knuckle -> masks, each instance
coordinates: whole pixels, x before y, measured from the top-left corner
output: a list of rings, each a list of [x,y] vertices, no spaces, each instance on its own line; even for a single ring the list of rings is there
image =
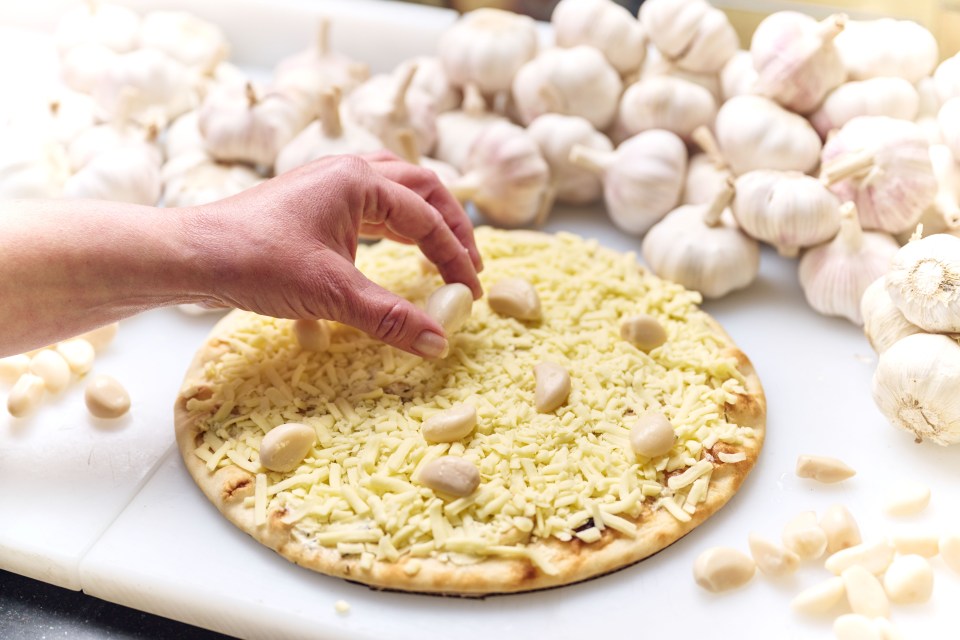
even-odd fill
[[[403,335],[410,319],[410,310],[408,306],[400,301],[396,301],[386,312],[381,319],[376,328],[375,337],[382,341],[389,342],[394,341]]]

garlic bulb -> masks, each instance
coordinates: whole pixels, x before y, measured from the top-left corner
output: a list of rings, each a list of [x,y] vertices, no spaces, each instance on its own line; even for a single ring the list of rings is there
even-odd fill
[[[120,53],[132,51],[137,47],[140,24],[140,16],[129,8],[97,0],[85,0],[81,5],[66,12],[57,24],[55,39],[58,49],[63,53],[76,46],[86,44],[100,44]]]
[[[157,129],[154,125],[144,127],[129,116],[129,110],[135,99],[135,91],[127,90],[124,94],[115,119],[110,122],[91,127],[78,134],[70,143],[67,149],[71,168],[76,171],[82,168],[100,153],[125,146],[132,145],[153,144],[157,136]]]
[[[918,107],[917,118],[929,116],[935,117],[944,101],[938,94],[935,80],[930,77],[925,77],[913,84],[913,86],[918,96]]]
[[[809,172],[818,164],[821,147],[820,138],[806,119],[785,109],[771,100],[762,96],[736,96],[726,102],[718,111],[715,126],[716,136],[724,156],[733,172],[738,175],[755,169],[790,170]]]
[[[114,63],[117,52],[103,44],[95,43],[88,43],[72,47],[61,55],[60,66],[60,77],[68,87],[76,91],[88,94],[92,94],[95,88],[107,71]]]
[[[469,84],[464,89],[463,103],[460,110],[439,114],[436,119],[437,139],[435,150],[436,157],[460,170],[464,167],[468,153],[473,143],[483,130],[495,122],[508,122],[506,118],[489,111],[483,97],[475,85]]]
[[[956,157],[960,156],[960,97],[947,100],[940,109],[937,118],[940,129],[943,142]]]
[[[127,92],[132,90],[136,98],[129,108],[130,115],[142,121],[149,121],[165,124],[185,112],[197,106],[199,102],[199,78],[182,64],[164,52],[154,49],[141,49],[128,53],[114,56],[93,90],[93,97],[108,114],[116,114],[119,110]]]
[[[451,84],[439,58],[430,56],[419,56],[402,62],[393,70],[393,75],[399,80],[405,77],[408,67],[414,67],[415,71],[410,86],[411,90],[425,94],[432,100],[434,112],[439,114],[456,109],[461,104],[461,92]]]
[[[0,200],[27,198],[54,198],[62,196],[63,186],[70,174],[69,162],[63,145],[47,136],[35,136],[23,130],[0,131]]]
[[[544,51],[521,67],[515,75],[512,86],[512,96],[522,123],[526,125],[543,113],[555,113],[580,116],[586,119],[596,128],[604,129],[612,122],[617,110],[617,105],[623,86],[619,75],[598,50],[588,46],[580,45],[569,49],[557,48]]]
[[[822,175],[842,202],[851,200],[856,203],[863,227],[896,233],[914,226],[923,212],[933,201],[937,187],[929,155],[929,146],[921,130],[915,123],[881,116],[861,116],[848,121],[824,146],[822,157]]]
[[[935,37],[926,29],[913,21],[885,18],[871,21],[850,20],[842,33],[836,37],[834,43],[852,80],[860,80],[877,77],[899,77],[913,83],[932,73],[939,58],[938,46]]]
[[[219,87],[209,94],[200,108],[198,118],[198,126],[205,139],[208,152],[217,160],[246,162],[267,166],[272,166],[281,148],[291,140],[306,124],[303,105],[296,100],[280,92],[261,93],[253,84],[248,82],[244,87],[230,86]]]
[[[522,128],[507,122],[496,122],[485,128],[475,141],[464,164],[463,176],[450,190],[462,201],[471,200],[481,214],[495,224],[513,226],[542,223],[549,214],[553,199],[548,165],[542,156],[536,143]]]
[[[705,0],[647,0],[641,5],[639,17],[648,38],[665,56],[682,68],[697,72],[707,73],[718,72],[740,46],[736,32],[723,12],[710,6]]]
[[[873,349],[879,354],[887,349],[900,339],[909,335],[923,331],[909,322],[899,310],[890,297],[886,289],[886,276],[881,276],[868,286],[863,295],[860,307],[864,325],[864,332]]]
[[[34,132],[39,136],[50,138],[64,144],[68,144],[84,131],[94,126],[100,113],[90,96],[67,89],[61,89],[29,96],[21,102],[13,104],[7,103],[7,121],[3,123],[3,116],[0,114],[0,126],[11,129]]]
[[[741,175],[736,181],[736,196],[732,209],[738,224],[750,236],[773,245],[782,256],[797,257],[800,247],[808,247],[828,241],[836,235],[840,228],[839,201],[819,180],[796,171],[784,172],[765,170],[756,170]]]
[[[462,87],[468,84],[475,84],[483,94],[492,94],[510,90],[515,75],[522,65],[534,57],[537,50],[537,35],[534,21],[528,17],[496,9],[484,8],[466,13],[441,35],[437,51],[450,80],[455,86]]]
[[[833,240],[813,248],[804,253],[799,263],[799,276],[802,289],[809,304],[821,314],[845,317],[855,324],[862,324],[860,304],[864,292],[873,281],[887,272],[891,259],[898,249],[898,245],[888,233],[863,231],[860,226],[855,205],[848,201],[840,207],[841,225],[839,233]]]
[[[960,97],[960,53],[959,53],[940,62],[933,74],[933,82],[935,91],[938,98],[941,103],[956,97]]]
[[[461,174],[456,168],[449,164],[433,158],[425,157],[421,157],[418,162],[419,166],[430,170],[435,174],[442,185],[448,189],[454,188],[461,178]]]
[[[709,204],[733,176],[719,149],[718,145],[713,135],[707,127],[698,127],[692,134],[694,141],[704,151],[691,157],[688,167],[681,202],[685,204]]]
[[[754,66],[758,74],[754,89],[758,94],[769,97],[791,110],[804,114],[815,110],[829,91],[842,83],[846,76],[846,70],[840,57],[833,45],[833,39],[845,28],[846,16],[838,13],[819,23],[807,15],[791,11],[781,11],[769,15],[758,26],[752,38],[750,49]]]
[[[185,11],[151,11],[143,17],[139,37],[141,47],[161,50],[188,67],[204,73],[212,72],[220,62],[224,61],[229,55],[229,45],[222,30],[216,25]]]
[[[551,17],[557,46],[572,47],[579,45],[588,45],[600,51],[622,77],[637,71],[643,63],[646,49],[646,39],[640,24],[625,8],[610,0],[561,0],[556,6]]]
[[[945,336],[920,333],[902,338],[881,354],[873,379],[872,395],[879,409],[893,425],[913,434],[918,443],[926,439],[943,446],[960,442],[960,394],[956,393],[960,380],[960,347],[955,340]]]
[[[198,150],[205,150],[206,143],[199,128],[199,110],[192,110],[178,117],[166,130],[164,136],[164,147],[165,155],[169,160],[190,152]]]
[[[608,213],[616,226],[628,233],[641,235],[677,205],[683,185],[687,161],[686,147],[680,138],[667,131],[651,130],[628,139],[612,153],[575,145],[570,154],[571,162],[603,176],[605,202]]]
[[[598,175],[570,162],[570,151],[575,144],[605,152],[613,152],[613,145],[605,135],[595,130],[588,121],[580,117],[555,114],[544,114],[535,119],[527,128],[527,132],[538,145],[550,169],[551,179],[558,202],[574,204],[585,204],[598,200],[602,194],[602,183]]]
[[[164,205],[168,207],[182,207],[200,205],[223,199],[236,194],[260,183],[264,179],[256,172],[245,165],[218,163],[201,150],[194,150],[168,161],[162,169]]]
[[[915,86],[902,78],[890,77],[879,77],[860,81],[849,82],[841,85],[828,95],[819,109],[809,116],[810,121],[821,137],[826,138],[829,131],[838,129],[855,117],[862,116],[884,116],[905,120],[913,120],[918,116],[920,98]]]
[[[319,158],[332,155],[373,153],[383,148],[383,143],[375,136],[363,128],[341,120],[339,106],[340,96],[336,90],[325,93],[320,99],[319,118],[308,125],[280,150],[275,163],[275,173],[281,174]]]
[[[160,155],[156,148],[146,143],[132,144],[106,150],[93,157],[78,171],[67,179],[64,186],[64,196],[68,198],[79,198],[108,200],[146,205],[155,205],[161,194]]]
[[[322,92],[336,88],[344,95],[348,94],[370,77],[369,67],[346,56],[331,50],[330,43],[330,20],[324,17],[320,19],[316,39],[311,46],[304,51],[285,58],[278,63],[274,75],[274,83],[277,89],[299,91],[310,99],[317,99]]]
[[[722,94],[719,76],[715,73],[698,73],[682,69],[673,62],[664,58],[663,54],[655,47],[651,45],[648,49],[646,58],[640,72],[638,83],[654,77],[667,76],[680,79],[694,84],[706,89],[717,102],[721,102]],[[633,78],[635,73],[627,78],[626,84],[632,84],[629,80]]]
[[[886,279],[887,292],[907,320],[925,331],[945,333],[960,333],[960,238],[947,234],[935,234],[924,238],[910,241],[896,252]]]
[[[721,88],[721,95],[723,102],[737,96],[753,94],[758,75],[754,67],[751,53],[747,50],[739,50],[727,62],[720,71],[719,77]]]
[[[735,194],[729,179],[709,204],[685,205],[672,211],[650,228],[643,240],[642,248],[645,261],[658,276],[674,281],[689,289],[698,291],[706,298],[718,298],[734,290],[744,288],[754,281],[759,271],[760,252],[758,243],[741,232],[727,207]]]
[[[343,114],[345,120],[365,129],[380,139],[384,147],[402,156],[404,151],[398,135],[403,131],[410,129],[414,131],[420,153],[427,154],[433,150],[437,138],[435,105],[431,97],[420,91],[411,89],[411,84],[417,68],[411,65],[406,68],[402,76],[379,75],[372,78],[353,91],[344,101]]]
[[[701,126],[713,126],[717,112],[717,105],[711,93],[700,86],[684,80],[668,76],[646,78],[628,87],[624,93],[619,106],[618,119],[627,135],[633,135],[651,129],[662,129],[672,132],[689,142],[694,130]]]
[[[960,232],[960,175],[960,169],[949,149],[944,144],[931,144],[930,149],[930,157],[937,184],[937,192],[932,203],[921,216],[918,222],[922,227],[922,233],[926,235],[945,233],[956,235]],[[914,232],[912,228],[895,235],[900,244],[908,243]]]

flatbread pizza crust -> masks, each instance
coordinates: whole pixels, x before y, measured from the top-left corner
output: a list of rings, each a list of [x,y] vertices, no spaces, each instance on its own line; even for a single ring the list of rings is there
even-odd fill
[[[724,346],[723,352],[734,357],[744,381],[743,391],[723,407],[728,422],[752,428],[752,436],[734,447],[719,441],[702,454],[714,462],[707,495],[685,523],[648,499],[638,517],[623,516],[638,527],[634,538],[607,527],[597,542],[586,543],[575,537],[565,542],[552,537],[531,543],[547,551],[556,572],[545,573],[527,558],[485,556],[470,564],[457,564],[435,557],[416,557],[404,554],[395,562],[377,561],[363,568],[357,556],[343,556],[336,548],[311,544],[295,534],[293,526],[285,521],[286,509],[270,510],[265,524],[256,525],[254,511],[247,503],[254,495],[255,475],[231,463],[212,472],[194,452],[202,444],[205,421],[213,414],[187,410],[188,400],[209,398],[213,390],[203,374],[206,366],[231,350],[226,338],[252,314],[234,310],[217,324],[191,364],[175,406],[176,438],[187,469],[205,495],[229,521],[243,531],[292,562],[318,572],[359,582],[374,588],[475,597],[490,594],[524,592],[575,583],[624,568],[657,553],[699,526],[733,497],[757,461],[765,435],[766,404],[762,386],[752,364],[715,320],[708,317],[708,323]],[[743,461],[721,462],[717,456],[723,453],[745,453]],[[416,571],[407,570],[410,562],[418,564]]]

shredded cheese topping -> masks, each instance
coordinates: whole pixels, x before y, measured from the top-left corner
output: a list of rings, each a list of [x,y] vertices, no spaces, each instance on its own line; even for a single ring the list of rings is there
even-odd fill
[[[736,362],[697,307],[699,295],[649,275],[631,254],[619,254],[569,234],[547,235],[480,228],[476,234],[487,267],[481,277],[485,288],[505,277],[524,277],[536,287],[542,302],[543,320],[527,323],[495,314],[482,299],[474,303],[472,317],[451,340],[450,357],[432,362],[398,351],[348,327],[333,325],[330,348],[323,353],[300,350],[289,321],[247,314],[231,334],[219,338],[229,349],[205,367],[202,380],[187,383],[210,385],[212,397],[188,399],[187,408],[202,419],[203,443],[194,452],[211,470],[233,464],[255,477],[255,495],[246,499],[260,526],[278,509],[298,540],[308,547],[328,547],[357,560],[364,570],[376,562],[403,562],[408,576],[420,571],[418,558],[431,557],[465,565],[485,557],[526,558],[547,574],[557,571],[544,547],[529,544],[538,540],[597,542],[606,528],[632,538],[643,512],[661,508],[685,522],[706,497],[715,460],[703,452],[720,441],[734,448],[753,436],[751,429],[726,422],[723,406],[745,390]],[[372,280],[420,304],[442,283],[435,271],[423,270],[415,248],[384,241],[358,252],[357,264]],[[259,464],[259,441],[271,428],[294,420],[314,427],[318,443],[296,471],[284,474],[268,471]],[[473,495],[454,499],[417,484],[419,469],[442,455],[462,456],[480,469],[481,485]],[[634,454],[628,441],[632,417],[648,409],[660,409],[673,423],[679,438],[669,455],[647,460]],[[420,434],[421,421],[462,401],[475,407],[479,418],[475,432],[457,443],[427,444]],[[547,359],[568,369],[573,387],[567,402],[551,414],[537,413],[534,404],[534,366]],[[620,321],[639,312],[654,315],[668,331],[668,343],[646,354],[619,338]]]

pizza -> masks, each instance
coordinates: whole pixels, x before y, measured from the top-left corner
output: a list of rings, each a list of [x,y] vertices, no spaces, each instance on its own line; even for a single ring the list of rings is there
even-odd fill
[[[291,322],[234,310],[215,327],[190,366],[175,405],[176,436],[185,465],[204,494],[233,524],[287,559],[309,569],[384,589],[467,596],[527,591],[568,584],[614,571],[658,552],[701,524],[733,496],[758,458],[765,430],[765,398],[751,363],[716,322],[699,308],[700,295],[649,274],[631,254],[621,254],[573,235],[478,228],[476,235],[486,266],[480,278],[487,290],[499,280],[522,278],[534,286],[542,304],[539,320],[522,320],[495,312],[484,298],[475,302],[468,320],[451,338],[448,356],[428,361],[388,346],[350,327],[328,322],[323,346],[302,347]],[[411,246],[384,241],[359,250],[356,264],[370,279],[421,305],[443,282]],[[288,471],[272,471],[261,464],[260,451],[267,433],[289,423],[307,425],[310,442]],[[460,458],[478,471],[479,481],[469,495],[450,495],[425,485],[420,476],[425,467],[441,458]],[[674,444],[662,455],[646,458],[631,447],[631,430],[641,413],[661,412],[675,431]],[[568,371],[571,390],[563,403],[548,413],[536,410],[534,368],[549,361]],[[422,423],[463,404],[474,408],[477,422],[469,434],[450,442],[427,441]],[[666,342],[646,352],[621,337],[621,323],[638,314],[653,316],[666,332]]]

